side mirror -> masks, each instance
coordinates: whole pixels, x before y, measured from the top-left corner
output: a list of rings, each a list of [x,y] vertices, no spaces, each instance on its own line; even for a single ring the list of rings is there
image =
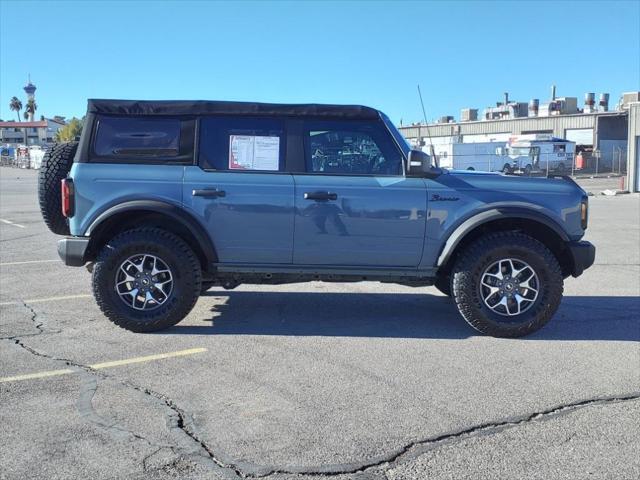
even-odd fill
[[[407,175],[413,177],[434,178],[442,173],[441,169],[432,165],[431,157],[427,154],[420,150],[410,150],[408,157],[408,162]]]

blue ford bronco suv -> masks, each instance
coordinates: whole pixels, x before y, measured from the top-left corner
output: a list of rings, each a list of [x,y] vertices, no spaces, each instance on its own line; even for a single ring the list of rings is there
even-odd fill
[[[381,281],[417,287],[433,285],[454,300],[460,314],[475,330],[495,336],[518,337],[538,330],[554,315],[562,299],[564,278],[578,276],[594,262],[595,246],[581,240],[587,227],[588,201],[585,192],[567,177],[537,178],[491,173],[449,171],[437,167],[426,153],[413,149],[384,114],[367,106],[293,105],[207,101],[152,101],[90,100],[80,142],[57,144],[46,153],[39,179],[39,198],[44,221],[54,233],[67,236],[58,243],[58,252],[67,266],[86,266],[91,271],[94,296],[103,313],[118,326],[137,332],[155,331],[175,325],[189,313],[201,293],[214,286],[231,289],[241,284],[280,284],[313,281]]]

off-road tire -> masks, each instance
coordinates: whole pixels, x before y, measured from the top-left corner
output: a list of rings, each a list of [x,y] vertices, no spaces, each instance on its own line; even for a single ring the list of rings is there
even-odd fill
[[[451,278],[448,274],[443,276],[438,276],[435,281],[434,286],[442,293],[447,296],[451,297]]]
[[[71,168],[76,151],[78,146],[78,142],[56,143],[47,150],[43,158],[38,177],[38,194],[41,213],[44,221],[47,226],[53,233],[61,235],[69,235],[69,227],[66,218],[62,215],[61,204],[61,180],[66,178]]]
[[[563,276],[558,261],[552,252],[540,242],[525,234],[516,232],[496,232],[481,237],[462,251],[455,264],[452,274],[452,292],[459,312],[472,327],[482,333],[498,337],[521,337],[536,331],[545,325],[555,313],[562,299],[563,287]],[[512,317],[501,316],[487,307],[482,298],[480,286],[481,277],[486,268],[497,261],[506,257],[519,259],[529,264],[537,275],[540,282],[538,296],[534,303],[523,313]]]
[[[133,332],[152,332],[166,329],[180,322],[193,308],[201,292],[201,266],[197,257],[189,246],[178,236],[159,228],[140,228],[123,232],[107,242],[101,250],[95,263],[92,276],[92,284],[94,296],[100,309],[109,320],[120,327]],[[146,253],[160,257],[170,269],[174,280],[173,289],[163,304],[152,310],[136,310],[124,303],[116,291],[116,274],[122,262],[133,255]]]

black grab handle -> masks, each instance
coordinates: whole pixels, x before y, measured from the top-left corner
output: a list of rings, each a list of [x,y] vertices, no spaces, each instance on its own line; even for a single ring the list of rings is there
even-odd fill
[[[337,194],[332,192],[324,192],[321,191],[317,192],[304,192],[304,199],[311,200],[321,201],[332,200],[337,200]]]
[[[226,192],[222,190],[212,189],[194,189],[192,192],[192,196],[211,197],[224,197],[226,196]]]

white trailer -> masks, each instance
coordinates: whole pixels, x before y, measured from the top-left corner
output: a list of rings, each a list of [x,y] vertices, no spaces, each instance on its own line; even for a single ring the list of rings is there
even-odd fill
[[[512,172],[514,169],[513,161],[506,155],[506,142],[480,142],[478,143],[460,143],[438,144],[433,146],[435,154],[441,167],[450,169],[461,170],[492,171],[499,171]],[[430,146],[423,147],[428,153]]]
[[[551,171],[562,173],[570,170],[574,161],[576,143],[564,139],[556,138],[549,134],[526,134],[511,137],[506,147],[506,153],[509,158],[517,169],[526,174],[538,171],[546,172]]]

